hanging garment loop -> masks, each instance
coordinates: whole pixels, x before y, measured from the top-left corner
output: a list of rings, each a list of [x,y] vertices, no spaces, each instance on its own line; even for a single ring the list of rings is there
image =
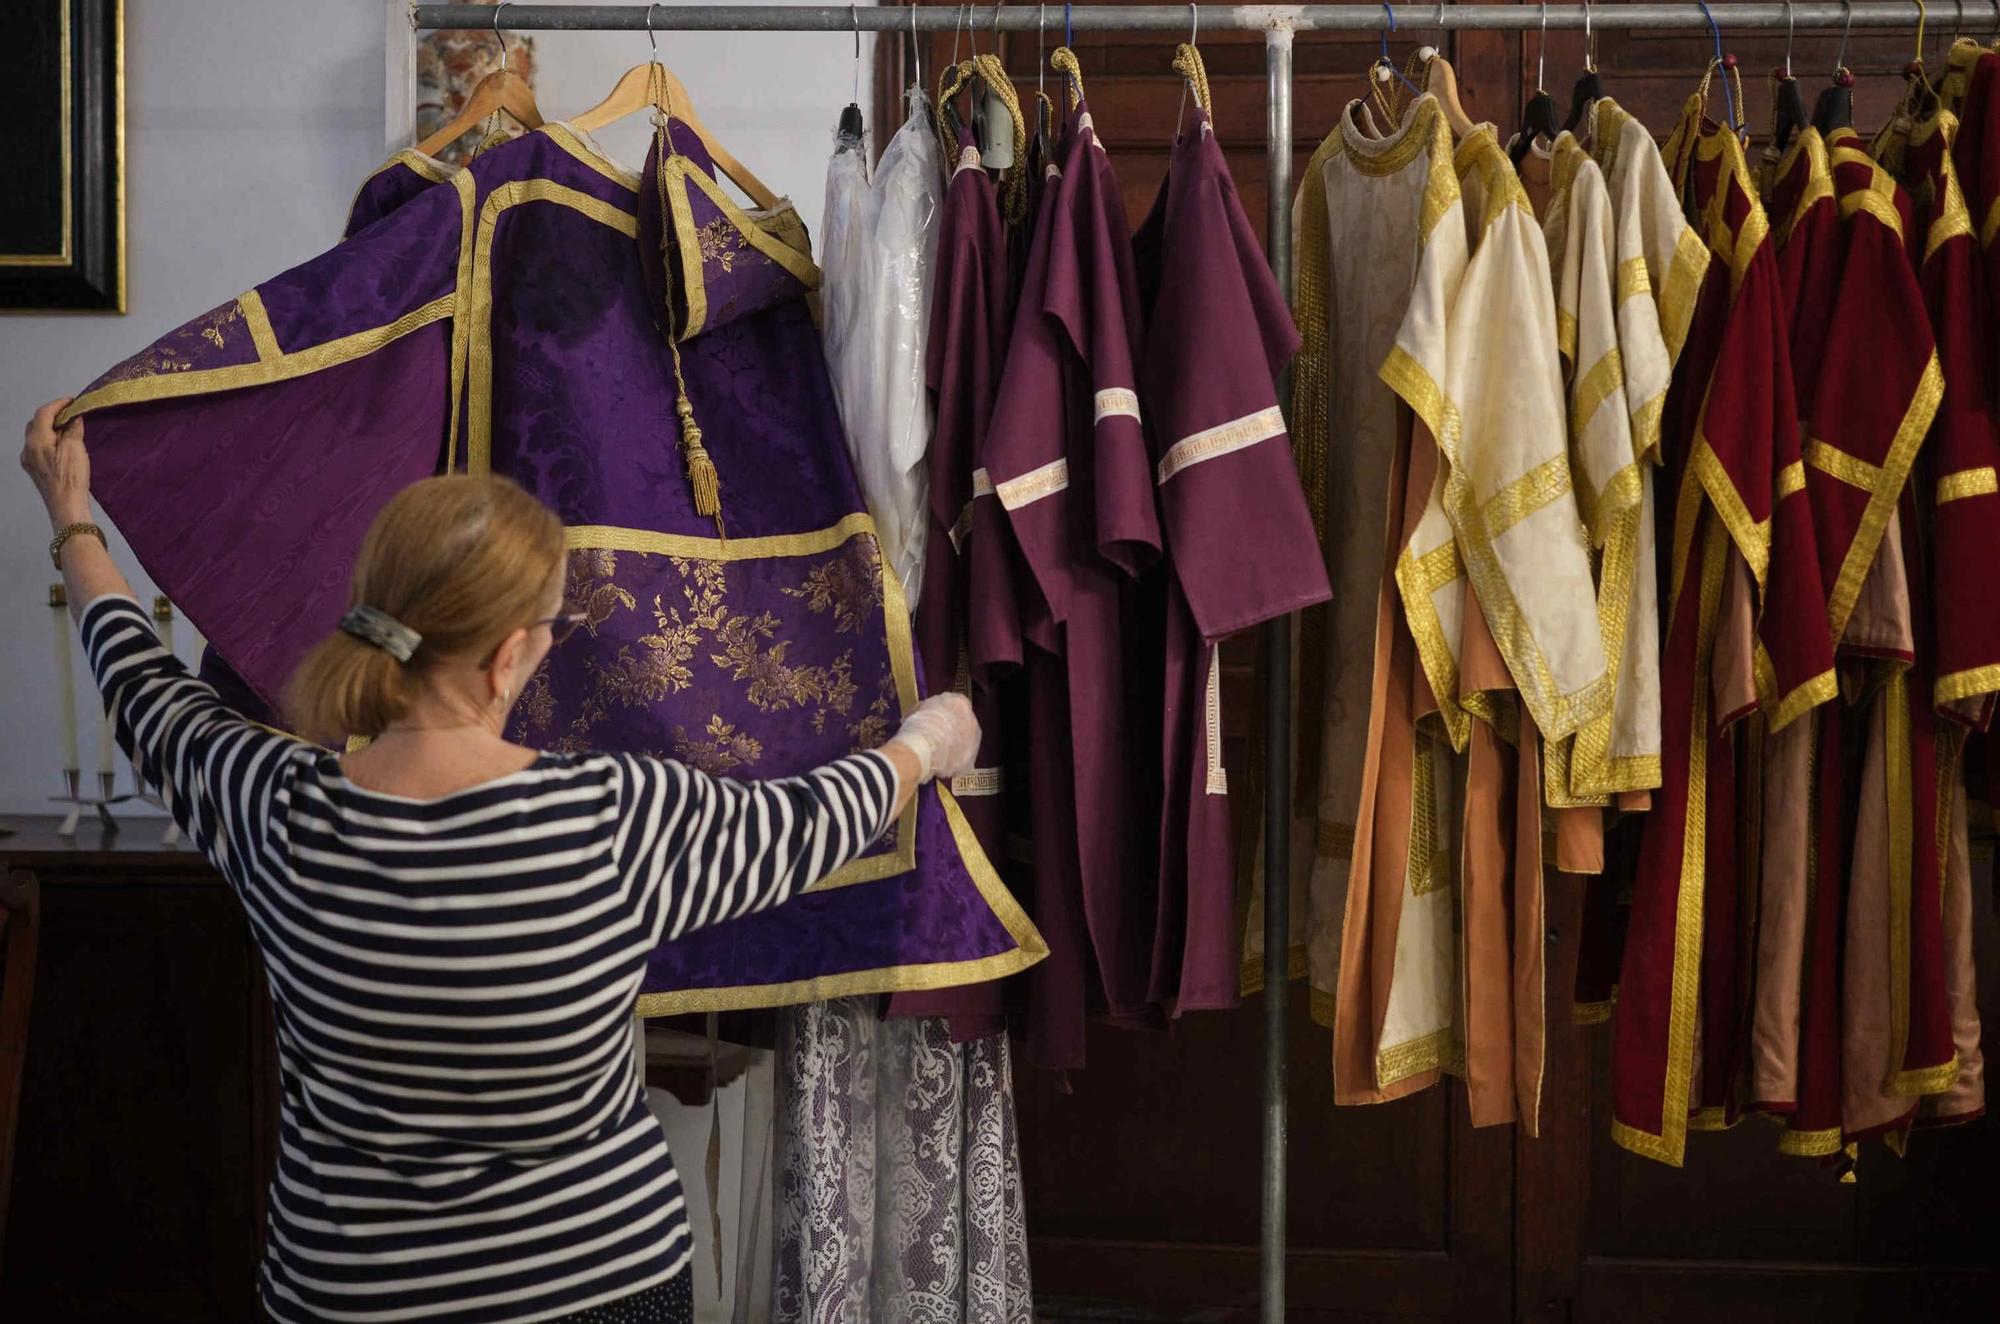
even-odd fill
[[[1541,0],[1540,9],[1540,24],[1538,40],[1537,77],[1536,90],[1538,94],[1545,93],[1545,65],[1548,9],[1547,0]]]
[[[1069,91],[1068,107],[1072,112],[1082,103],[1085,93],[1079,62],[1073,50],[1066,45],[1057,49],[1050,57],[1050,66],[1064,76]]]
[[[1378,59],[1371,68],[1371,82],[1387,82],[1391,75],[1404,86],[1415,97],[1423,93],[1394,63],[1389,46],[1388,35],[1396,31],[1397,27],[1392,5],[1384,2],[1382,6],[1387,27],[1378,29],[1379,47]],[[1385,106],[1385,114],[1390,114],[1392,119],[1397,117]]]
[[[1734,71],[1724,55],[1719,25],[1715,21],[1706,0],[1696,0],[1713,38],[1714,54],[1713,61],[1702,83],[1704,94],[1714,70],[1720,68],[1726,72],[1722,83],[1731,131],[1740,135],[1742,131],[1742,125],[1737,114],[1737,99],[1728,74]]]

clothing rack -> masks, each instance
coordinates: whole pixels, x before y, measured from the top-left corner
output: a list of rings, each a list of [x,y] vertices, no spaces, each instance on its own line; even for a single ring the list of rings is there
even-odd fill
[[[1962,31],[1978,37],[2000,33],[2000,0],[1907,0],[1823,3],[1447,4],[1070,6],[1022,3],[1010,5],[719,5],[691,4],[531,5],[412,4],[408,32],[442,29],[528,31],[952,32],[966,27],[976,31],[1130,31],[1181,32],[1262,30],[1265,34],[1267,87],[1268,259],[1281,288],[1291,283],[1292,48],[1296,32],[1591,29],[1708,29],[1726,32],[1846,28]],[[1278,1324],[1285,1318],[1289,888],[1275,884],[1264,891],[1264,1066],[1262,1108],[1260,1320]],[[1265,860],[1282,862],[1290,858],[1290,619],[1284,618],[1264,626],[1266,791]]]

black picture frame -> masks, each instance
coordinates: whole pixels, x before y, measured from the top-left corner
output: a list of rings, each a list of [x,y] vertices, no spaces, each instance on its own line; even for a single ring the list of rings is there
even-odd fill
[[[0,311],[126,311],[126,269],[123,52],[124,0],[6,0],[0,7],[0,51],[7,52],[12,117],[0,145],[10,196],[0,207]]]

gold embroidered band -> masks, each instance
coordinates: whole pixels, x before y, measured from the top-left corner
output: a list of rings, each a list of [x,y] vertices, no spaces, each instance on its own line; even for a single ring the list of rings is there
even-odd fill
[[[1286,432],[1282,409],[1274,405],[1263,410],[1190,435],[1175,443],[1160,460],[1157,469],[1157,482],[1163,484],[1186,468],[1282,435]]]
[[[953,795],[961,798],[997,795],[1004,789],[1004,770],[998,767],[976,768],[951,778],[950,788]]]
[[[994,484],[995,492],[1004,507],[1011,512],[1068,488],[1069,480],[1066,458],[1060,458],[1027,472],[1016,478]]]
[[[1096,392],[1094,406],[1094,423],[1101,423],[1108,417],[1128,417],[1136,421],[1140,420],[1139,402],[1135,391],[1123,388],[1108,388]]]
[[[1985,466],[1955,472],[1938,479],[1935,501],[1940,505],[1966,498],[2000,492],[2000,477],[1993,466]]]

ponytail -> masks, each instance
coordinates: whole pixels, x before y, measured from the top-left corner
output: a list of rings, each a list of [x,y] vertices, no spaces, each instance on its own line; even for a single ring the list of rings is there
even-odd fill
[[[397,495],[381,510],[366,535],[352,573],[349,606],[375,607],[422,638],[407,663],[375,644],[339,630],[319,643],[296,669],[288,686],[286,712],[296,731],[313,739],[335,744],[350,736],[373,738],[412,709],[432,668],[446,660],[475,660],[490,653],[508,634],[541,616],[565,561],[563,525],[548,508],[507,479],[483,475],[445,475],[422,480]]]

